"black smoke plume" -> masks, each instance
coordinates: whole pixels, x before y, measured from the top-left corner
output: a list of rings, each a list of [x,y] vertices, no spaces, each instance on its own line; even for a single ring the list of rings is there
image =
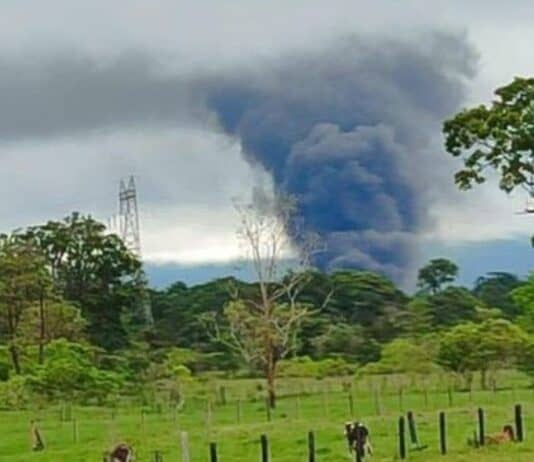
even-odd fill
[[[220,125],[226,133],[239,139],[246,158],[271,173],[277,190],[298,196],[300,217],[307,229],[319,233],[327,244],[327,251],[318,258],[316,264],[326,270],[345,267],[377,270],[401,282],[416,258],[417,236],[429,223],[428,209],[432,195],[441,182],[439,170],[446,160],[431,142],[438,132],[442,119],[458,108],[463,98],[465,80],[473,75],[476,57],[463,37],[428,33],[412,41],[383,40],[371,43],[354,38],[337,42],[319,51],[298,56],[290,56],[260,68],[205,79],[197,84],[208,108],[216,113]]]
[[[476,66],[476,56],[463,36],[428,33],[411,39],[385,40],[356,38],[336,41],[320,50],[290,55],[276,61],[253,63],[246,69],[233,68],[209,74],[198,70],[176,74],[158,64],[158,60],[142,52],[126,54],[107,63],[69,52],[43,56],[38,59],[15,59],[5,56],[0,61],[0,141],[11,142],[35,138],[66,136],[115,129],[198,125],[205,123],[206,111],[217,116],[220,128],[240,141],[244,154],[249,162],[260,165],[271,174],[277,189],[298,196],[300,220],[310,230],[322,235],[328,250],[317,259],[317,265],[328,270],[343,267],[365,268],[383,272],[401,282],[414,266],[419,235],[431,225],[428,213],[436,194],[446,194],[450,184],[450,167],[445,156],[440,153],[438,137],[442,120],[458,109],[463,98],[465,81],[472,76]]]

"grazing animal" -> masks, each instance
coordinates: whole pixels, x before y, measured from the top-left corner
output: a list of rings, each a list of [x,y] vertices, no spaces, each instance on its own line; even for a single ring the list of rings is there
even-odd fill
[[[363,459],[367,452],[367,454],[371,455],[373,451],[370,441],[369,434],[369,430],[361,422],[347,422],[345,425],[345,434],[349,447],[350,454],[354,453],[359,455]]]
[[[117,445],[110,454],[110,458],[111,462],[133,462],[133,449],[129,446],[123,443]]]
[[[505,425],[501,432],[489,435],[486,438],[486,444],[500,444],[515,441],[515,436],[514,431],[511,425]]]
[[[515,436],[513,428],[511,425],[505,425],[501,432],[485,436],[484,440],[485,444],[490,445],[501,444],[515,441]],[[467,442],[469,446],[480,447],[480,442],[475,430],[472,440],[470,437]]]

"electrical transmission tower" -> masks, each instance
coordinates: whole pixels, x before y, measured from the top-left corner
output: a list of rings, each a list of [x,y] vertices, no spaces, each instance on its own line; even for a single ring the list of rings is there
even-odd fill
[[[128,180],[123,179],[120,181],[119,204],[119,230],[121,238],[130,251],[134,253],[137,257],[141,258],[141,245],[140,236],[139,215],[137,199],[137,191],[134,177],[130,176]]]
[[[118,219],[119,235],[126,246],[137,258],[142,259],[141,241],[140,232],[140,224],[135,177],[131,176],[127,179],[121,179],[120,183],[119,198],[119,215]],[[150,299],[146,290],[148,283],[146,275],[141,268],[135,278],[135,281],[139,290],[140,298],[139,316],[143,318],[144,324],[153,325],[153,319]]]

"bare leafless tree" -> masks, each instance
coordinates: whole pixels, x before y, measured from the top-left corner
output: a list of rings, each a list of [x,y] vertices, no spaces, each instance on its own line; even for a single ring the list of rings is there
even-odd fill
[[[289,354],[296,346],[295,338],[303,319],[312,314],[314,308],[299,302],[299,296],[311,277],[309,270],[311,256],[318,248],[318,238],[302,233],[295,219],[296,202],[293,198],[279,195],[273,198],[259,195],[250,203],[235,202],[235,207],[240,219],[238,235],[244,254],[244,261],[251,266],[256,280],[257,291],[241,293],[235,285],[232,289],[232,300],[224,309],[224,322],[218,322],[215,316],[211,317],[211,331],[214,337],[240,356],[250,365],[262,368],[267,383],[268,400],[271,407],[275,407],[276,399],[275,386],[278,362]]]

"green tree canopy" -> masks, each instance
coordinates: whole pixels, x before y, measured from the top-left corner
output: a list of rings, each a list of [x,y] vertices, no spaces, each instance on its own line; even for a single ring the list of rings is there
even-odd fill
[[[479,309],[484,305],[467,289],[462,287],[450,286],[442,291],[427,297],[427,301],[429,304],[429,312],[431,316],[433,325],[437,327],[446,327],[467,321],[477,320]]]
[[[381,275],[372,272],[348,270],[344,270],[333,273],[330,278],[333,289],[333,293],[327,307],[327,311],[347,324],[358,324],[364,327],[368,334],[379,341],[385,341],[394,337],[399,331],[398,321],[404,310],[408,297],[388,279]]]
[[[461,374],[470,382],[473,372],[482,371],[482,382],[485,387],[486,371],[504,367],[514,365],[521,356],[522,352],[528,343],[528,336],[522,329],[508,321],[491,319],[480,324],[470,323],[461,324],[453,328],[441,337],[438,359],[440,364],[451,371]]]
[[[458,272],[458,266],[450,260],[443,258],[437,258],[431,260],[429,263],[419,270],[418,277],[418,285],[423,291],[427,291],[433,294],[437,293],[442,289],[444,285],[452,282],[456,279]]]
[[[313,340],[317,356],[322,358],[329,357],[342,357],[346,362],[364,364],[379,360],[381,348],[378,342],[367,334],[362,326],[358,325],[350,325],[342,323],[335,324],[330,324],[328,329],[324,333]]]
[[[511,296],[514,302],[518,307],[520,312],[517,321],[523,328],[532,333],[534,333],[534,273],[532,273],[523,285],[512,291]]]
[[[486,180],[488,168],[498,174],[500,188],[508,193],[521,185],[529,190],[533,187],[532,178],[534,171],[534,79],[517,77],[511,83],[495,90],[496,99],[488,106],[482,105],[462,111],[444,123],[445,145],[448,152],[454,156],[463,159],[464,167],[454,175],[456,182],[461,189],[467,189]]]
[[[513,319],[521,314],[521,310],[517,303],[513,300],[512,292],[525,283],[515,275],[504,272],[491,272],[486,275],[478,278],[473,289],[473,294],[485,304],[485,305],[499,309],[506,318]]]
[[[364,372],[378,374],[409,373],[429,373],[438,369],[434,361],[433,351],[427,347],[420,344],[415,343],[408,339],[398,338],[384,346],[381,359],[377,362],[369,364],[364,368]]]
[[[122,377],[115,373],[98,368],[94,361],[96,350],[93,346],[68,341],[64,339],[52,341],[47,350],[44,365],[38,367],[28,379],[30,384],[33,389],[47,396],[51,399],[67,398],[74,401],[87,402],[92,399],[96,399],[100,405],[110,395],[116,394],[123,384]]]
[[[36,243],[41,248],[58,292],[67,300],[79,306],[83,315],[88,321],[88,331],[90,338],[94,343],[107,349],[116,349],[125,346],[127,342],[127,333],[124,326],[123,317],[129,311],[134,310],[139,297],[136,279],[141,269],[141,264],[137,257],[132,254],[118,236],[106,232],[105,226],[91,218],[74,213],[62,221],[51,221],[43,225],[30,228],[25,234],[23,238]]]
[[[405,314],[400,320],[403,333],[408,337],[417,341],[425,336],[434,329],[433,318],[435,314],[435,308],[426,296],[416,296],[407,304],[407,308]]]
[[[0,335],[8,345],[13,367],[18,374],[22,371],[20,356],[24,340],[21,324],[25,313],[38,303],[43,296],[48,280],[45,262],[39,250],[33,242],[22,240],[18,234],[0,237]]]

